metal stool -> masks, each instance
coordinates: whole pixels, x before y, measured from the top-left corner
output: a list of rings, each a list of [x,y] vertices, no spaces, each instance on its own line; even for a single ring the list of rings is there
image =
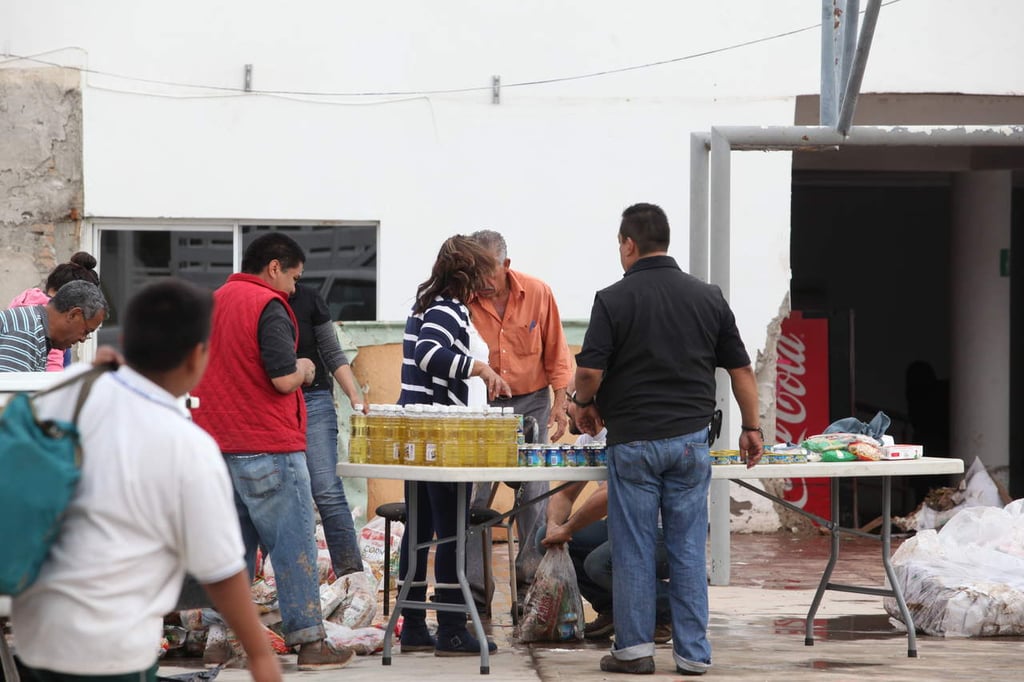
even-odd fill
[[[404,502],[396,502],[394,503],[386,503],[378,506],[375,511],[376,515],[385,519],[385,540],[384,563],[384,596],[383,615],[388,616],[390,609],[389,593],[390,589],[390,562],[391,540],[391,525],[392,521],[406,522],[406,506]]]

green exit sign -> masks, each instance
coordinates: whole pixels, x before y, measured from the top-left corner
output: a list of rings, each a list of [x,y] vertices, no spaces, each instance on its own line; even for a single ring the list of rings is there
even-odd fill
[[[1010,277],[1010,249],[1005,248],[1000,250],[1000,277]]]

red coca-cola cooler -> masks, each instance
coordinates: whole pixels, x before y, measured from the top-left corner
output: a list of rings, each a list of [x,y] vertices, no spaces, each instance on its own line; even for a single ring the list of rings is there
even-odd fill
[[[794,310],[783,322],[778,347],[776,394],[776,441],[799,444],[808,436],[819,434],[830,424],[829,343],[829,319],[825,317],[811,317]],[[830,480],[826,478],[786,478],[783,498],[794,505],[831,521],[831,503]]]

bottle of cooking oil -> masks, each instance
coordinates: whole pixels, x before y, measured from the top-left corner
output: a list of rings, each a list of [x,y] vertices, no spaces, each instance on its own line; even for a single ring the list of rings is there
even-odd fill
[[[502,445],[504,453],[504,462],[503,466],[510,467],[518,466],[518,434],[521,426],[520,415],[514,414],[514,408],[505,406],[502,410],[501,425],[502,423],[500,441]]]
[[[367,439],[367,417],[363,413],[363,406],[360,404],[355,404],[350,420],[349,461],[352,463],[362,464],[367,463],[368,444]]]
[[[485,460],[484,465],[488,467],[499,467],[504,466],[505,454],[501,445],[502,407],[488,407],[485,412],[484,421],[484,437],[483,450],[485,454]]]
[[[391,405],[392,421],[392,438],[393,436],[391,459],[394,464],[403,464],[404,445],[406,441],[407,419],[404,407],[399,405]]]
[[[440,413],[438,407],[431,405],[423,407],[423,466],[435,466],[439,464],[439,458],[441,442],[441,428]]]
[[[474,454],[475,431],[469,408],[462,406],[454,406],[449,408],[454,414],[456,425],[456,456],[457,466],[461,467],[472,466]]]
[[[421,405],[411,405],[405,408],[403,458],[402,463],[408,465],[414,465],[418,466],[424,464],[423,449],[423,428],[424,424],[423,409]]]
[[[468,466],[479,467],[483,467],[487,466],[486,455],[486,414],[487,406],[482,407],[475,407],[470,410],[470,415],[472,424],[471,459]]]
[[[383,406],[379,404],[370,404],[370,414],[366,415],[367,433],[367,463],[374,464],[386,464],[383,446],[384,442],[384,417]]]
[[[445,467],[451,467],[458,466],[457,459],[457,429],[455,415],[451,413],[452,408],[445,405],[434,405],[437,412],[437,420],[440,432],[437,456],[437,465]]]

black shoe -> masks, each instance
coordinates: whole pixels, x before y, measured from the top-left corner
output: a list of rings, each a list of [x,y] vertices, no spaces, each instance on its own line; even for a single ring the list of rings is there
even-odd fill
[[[417,624],[413,625],[403,626],[400,638],[400,644],[402,653],[422,652],[435,650],[436,640],[430,633],[425,624]]]
[[[438,633],[435,651],[435,656],[442,657],[471,656],[480,654],[480,642],[464,628],[452,634],[446,634]],[[493,653],[497,650],[497,646],[493,641],[487,640],[488,653]]]
[[[611,655],[605,655],[600,662],[600,670],[607,672],[633,674],[653,674],[655,671],[655,663],[652,656],[643,657],[630,660],[620,660]]]

